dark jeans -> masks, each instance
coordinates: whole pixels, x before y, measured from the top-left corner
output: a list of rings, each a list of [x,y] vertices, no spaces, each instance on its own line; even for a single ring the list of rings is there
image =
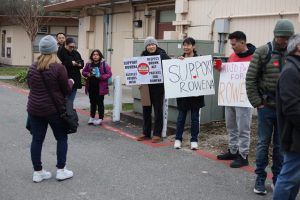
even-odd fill
[[[273,175],[273,183],[276,183],[277,177],[279,174],[282,166],[283,158],[282,154],[280,150],[280,141],[279,134],[277,128],[277,124],[276,109],[266,107],[258,109],[258,137],[256,151],[256,168],[255,172],[259,178],[265,180],[267,175],[265,169],[268,164],[268,158],[269,148],[272,138],[273,140],[273,147],[272,158],[273,164],[271,168]]]
[[[60,169],[64,168],[66,163],[66,156],[68,147],[68,143],[67,142],[68,138],[67,133],[64,127],[63,122],[59,116],[59,114],[55,114],[45,117],[40,117],[29,115],[31,128],[32,137],[31,150],[31,156],[33,167],[35,171],[39,171],[42,169],[41,154],[43,143],[46,135],[47,129],[49,124],[57,141],[57,147],[56,151],[57,157],[57,163],[56,167]]]
[[[191,110],[191,138],[190,142],[198,142],[199,126],[199,110],[197,109],[195,110]],[[188,110],[179,110],[176,126],[176,135],[175,139],[178,140],[182,141],[182,137],[184,129],[185,123],[186,118]]]
[[[292,152],[288,152],[284,154],[284,161],[282,169],[279,176],[278,176],[273,195],[273,200],[295,200],[300,188],[300,155],[297,153]]]
[[[151,102],[154,108],[154,123],[153,136],[157,136],[161,137],[163,126],[163,111],[164,95],[157,95],[156,97],[154,96],[152,97],[151,95]],[[143,118],[144,122],[143,127],[143,134],[149,137],[151,136],[152,122],[151,113],[152,115],[152,106],[143,106]]]
[[[98,109],[99,119],[103,119],[104,117],[104,95],[99,95],[95,97],[91,97],[90,95],[90,116],[93,118],[95,118],[97,107]]]
[[[72,109],[74,106],[74,101],[76,96],[77,90],[77,88],[73,89],[75,88],[73,88],[70,94],[70,95],[67,96],[67,100],[69,105],[72,105]]]

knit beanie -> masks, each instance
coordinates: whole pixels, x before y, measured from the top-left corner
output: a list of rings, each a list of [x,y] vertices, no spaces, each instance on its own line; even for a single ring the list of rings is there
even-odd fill
[[[152,44],[156,44],[154,45],[158,46],[158,42],[157,41],[154,37],[150,36],[151,37],[147,37],[144,42],[144,45],[145,49],[148,45]]]
[[[284,19],[277,21],[276,25],[274,29],[274,36],[277,37],[289,37],[293,35],[294,33],[294,27],[292,23],[288,20]]]
[[[39,52],[42,54],[51,54],[57,52],[58,48],[56,39],[52,36],[50,35],[48,35],[44,37],[40,40],[39,45]]]

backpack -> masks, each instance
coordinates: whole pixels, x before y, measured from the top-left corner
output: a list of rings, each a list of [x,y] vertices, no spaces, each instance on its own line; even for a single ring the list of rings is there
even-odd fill
[[[106,75],[107,73],[106,68],[106,64],[104,60],[103,63],[103,70]],[[112,77],[111,76],[108,80],[108,85],[112,85],[113,79],[112,81]]]

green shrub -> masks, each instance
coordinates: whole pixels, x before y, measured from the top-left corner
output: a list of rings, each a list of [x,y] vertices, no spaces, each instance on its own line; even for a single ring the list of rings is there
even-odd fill
[[[28,82],[27,81],[27,71],[22,71],[18,73],[17,74],[15,79],[20,83]]]

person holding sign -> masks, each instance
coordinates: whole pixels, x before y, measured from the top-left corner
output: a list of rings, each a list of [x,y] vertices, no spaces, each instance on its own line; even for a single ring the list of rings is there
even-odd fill
[[[175,149],[179,149],[181,148],[182,138],[186,117],[188,110],[191,110],[191,137],[190,142],[192,151],[193,150],[197,150],[198,149],[198,145],[199,123],[199,110],[205,105],[204,102],[204,96],[199,96],[195,97],[188,97],[176,98],[177,102],[178,114],[176,126],[176,134],[174,146]],[[196,51],[195,48],[195,41],[193,38],[189,37],[183,41],[183,49],[184,53],[183,55],[179,57],[179,59],[183,59],[189,57],[194,57],[198,56]]]
[[[148,84],[150,100],[150,105],[148,106],[143,106],[143,135],[139,136],[137,140],[140,141],[146,140],[151,138],[152,121],[151,117],[152,109],[152,104],[154,108],[154,127],[153,132],[152,143],[157,143],[161,141],[161,137],[163,126],[163,113],[164,91],[164,86],[163,82],[158,84]],[[170,59],[170,58],[165,51],[159,47],[158,48],[158,43],[156,39],[152,37],[147,37],[149,38],[146,38],[144,43],[145,49],[141,54],[141,56],[149,56],[160,55],[161,59],[161,60]]]
[[[229,147],[228,152],[219,155],[216,157],[220,160],[234,160],[229,166],[233,168],[238,168],[249,165],[248,160],[248,156],[250,144],[250,130],[252,115],[252,108],[248,107],[225,106],[225,118],[227,131],[229,135]],[[230,43],[234,52],[229,56],[228,62],[243,62],[250,61],[256,48],[251,44],[246,42],[246,36],[243,32],[239,31],[235,31],[229,35]],[[216,69],[219,67],[215,67]]]
[[[82,72],[82,75],[87,78],[86,83],[85,90],[86,94],[89,94],[90,104],[90,117],[88,121],[88,124],[100,125],[102,123],[104,116],[104,96],[108,94],[109,92],[108,84],[108,80],[112,75],[110,66],[103,61],[104,59],[103,55],[100,50],[93,50],[90,56],[91,62],[87,63]],[[99,120],[95,118],[97,107],[98,107]]]

